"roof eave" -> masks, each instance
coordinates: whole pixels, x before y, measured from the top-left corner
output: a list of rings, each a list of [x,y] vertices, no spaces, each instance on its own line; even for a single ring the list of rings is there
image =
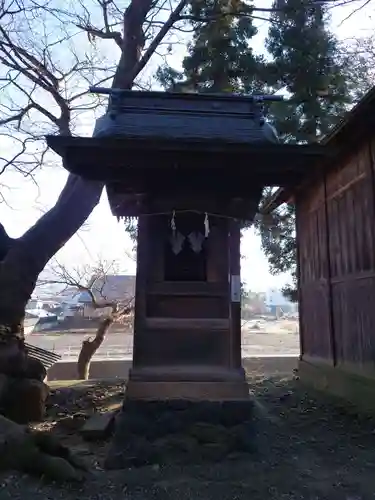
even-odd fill
[[[375,85],[352,109],[343,120],[342,120],[332,129],[330,133],[323,138],[320,142],[321,145],[328,146],[334,148],[340,140],[349,134],[350,135],[352,129],[356,129],[357,137],[363,137],[360,132],[359,127],[357,127],[366,115],[367,113],[371,112],[370,107],[375,105]],[[297,186],[284,187],[277,190],[261,211],[262,214],[269,214],[284,203],[288,203],[292,200],[294,192],[301,184]]]

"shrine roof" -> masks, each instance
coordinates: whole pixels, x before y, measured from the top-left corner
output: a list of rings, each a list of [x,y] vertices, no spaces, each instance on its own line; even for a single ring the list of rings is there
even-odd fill
[[[98,119],[92,138],[57,136],[47,136],[47,143],[57,153],[65,159],[64,166],[71,172],[93,180],[99,180],[107,183],[120,182],[126,183],[135,192],[148,192],[166,184],[173,188],[180,187],[183,175],[192,185],[201,176],[214,174],[220,177],[220,182],[230,182],[232,186],[252,183],[282,186],[299,181],[323,157],[333,155],[329,148],[322,145],[296,145],[280,144],[275,129],[265,120],[263,103],[284,100],[281,96],[173,93],[169,92],[144,92],[116,89],[91,88],[93,92],[104,93],[110,96],[108,112]]]
[[[258,99],[262,95],[252,94],[215,93],[180,92],[162,91],[148,90],[150,91],[136,90],[103,88],[103,93],[119,95],[128,99],[138,99],[145,102],[150,101],[154,101],[158,99],[165,102],[182,101],[185,107],[186,103],[192,102],[215,101],[228,102],[231,106],[234,103],[243,103],[247,104],[252,103]],[[91,87],[90,90],[95,93],[95,87]]]
[[[139,183],[142,179],[147,185],[147,177],[152,180],[152,184],[163,182],[178,172],[178,176],[211,175],[221,176],[223,180],[235,177],[238,184],[256,181],[261,184],[282,186],[302,179],[318,160],[334,155],[334,151],[323,145],[293,145],[276,143],[237,143],[233,141],[201,140],[167,140],[161,137],[150,140],[128,137],[85,137],[47,136],[47,143],[55,152],[65,159],[65,167],[71,172],[89,179],[107,182],[116,182]]]
[[[120,216],[124,213],[136,216],[140,214],[150,200],[164,198],[171,192],[180,200],[184,197],[191,198],[197,195],[209,198],[238,200],[237,217],[248,210],[240,207],[239,199],[246,205],[252,188],[260,189],[264,186],[287,186],[300,182],[321,160],[336,154],[326,145],[293,145],[280,143],[275,130],[265,119],[263,105],[266,101],[281,100],[280,96],[251,96],[124,91],[119,89],[98,89],[94,91],[108,94],[110,98],[108,112],[96,121],[93,137],[47,136],[47,144],[65,160],[64,165],[67,170],[88,179],[102,181],[106,184],[113,213]]]

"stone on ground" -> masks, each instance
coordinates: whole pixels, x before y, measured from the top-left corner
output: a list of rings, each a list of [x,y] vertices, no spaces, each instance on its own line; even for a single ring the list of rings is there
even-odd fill
[[[0,344],[0,412],[7,417],[21,424],[36,421],[41,421],[45,413],[45,404],[48,394],[48,388],[43,382],[46,377],[46,370],[41,361],[28,356],[25,350],[20,347],[20,344],[13,339],[7,339],[7,342]]]
[[[47,371],[43,364],[40,360],[29,357],[26,358],[25,378],[38,380],[42,382],[46,379],[47,375]]]
[[[117,411],[118,410],[107,411],[109,412],[99,413],[95,413],[85,422],[80,431],[82,437],[86,440],[99,440],[108,438],[112,433],[114,426],[114,421]]]
[[[2,399],[1,403],[3,415],[20,424],[25,424],[31,422],[41,421],[44,417],[45,413],[45,405],[49,390],[47,385],[39,380],[22,378],[8,379],[8,387],[6,393]]]

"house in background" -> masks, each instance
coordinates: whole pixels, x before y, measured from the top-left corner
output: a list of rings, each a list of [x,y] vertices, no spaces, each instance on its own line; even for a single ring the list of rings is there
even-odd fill
[[[268,311],[265,301],[266,296],[264,292],[260,292],[246,291],[245,289],[242,295],[241,306],[241,318],[245,320],[249,320],[255,316],[266,314]]]
[[[39,331],[48,330],[59,325],[59,316],[61,315],[62,309],[58,301],[50,300],[46,300],[35,298],[31,298],[26,305],[25,313],[24,328],[25,334],[34,333]]]
[[[285,297],[280,289],[267,289],[265,296],[265,304],[267,308],[269,313],[275,316],[279,316],[280,314],[287,313],[292,313],[296,312],[297,306],[291,302]]]
[[[96,279],[92,278],[93,283],[92,290],[95,298],[97,302],[109,301],[118,302],[122,304],[125,304],[134,300],[135,292],[135,275],[107,275]],[[88,292],[85,291],[81,292],[76,292],[72,298],[71,308],[78,308],[77,314],[90,319],[96,318],[107,314],[110,312],[110,308],[95,309],[92,305],[91,295]]]
[[[127,302],[135,297],[135,275],[107,275],[94,280],[92,289],[97,300],[104,298],[110,301],[114,301]]]
[[[47,296],[42,299],[39,297],[34,297],[29,301],[28,307],[35,317],[35,308],[39,311],[44,310],[57,314],[60,321],[76,317],[81,317],[92,319],[108,314],[110,310],[106,308],[98,309],[93,309],[90,293],[83,291],[79,291],[75,286],[68,286],[52,295]],[[108,276],[98,278],[92,277],[92,290],[95,298],[98,302],[106,300],[119,302],[124,304],[132,300],[135,294],[135,275],[106,275]]]

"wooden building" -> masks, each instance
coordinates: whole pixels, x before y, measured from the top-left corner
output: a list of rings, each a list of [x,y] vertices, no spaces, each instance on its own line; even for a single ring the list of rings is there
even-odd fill
[[[296,220],[299,282],[301,355],[299,372],[302,379],[319,387],[345,397],[358,405],[375,407],[375,89],[373,89],[363,99],[332,132],[322,143],[335,151],[335,157],[317,162],[313,175],[307,175],[304,181],[279,190],[266,210],[270,211],[285,201],[294,202],[296,209]]]

